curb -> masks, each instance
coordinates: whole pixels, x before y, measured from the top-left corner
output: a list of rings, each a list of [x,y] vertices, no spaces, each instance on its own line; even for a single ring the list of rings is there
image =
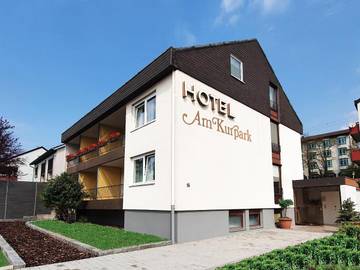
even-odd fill
[[[5,256],[10,264],[10,266],[1,267],[0,269],[2,270],[5,269],[15,269],[24,268],[26,265],[24,261],[22,259],[11,246],[7,243],[5,239],[0,235],[0,248],[3,252]]]
[[[111,249],[107,250],[102,250],[92,246],[73,239],[67,237],[60,234],[56,233],[50,231],[39,227],[35,225],[30,222],[26,222],[26,226],[30,228],[40,232],[48,235],[58,240],[71,245],[76,248],[86,252],[89,252],[97,256],[102,256],[112,254],[122,253],[139,250],[158,247],[170,245],[172,241],[163,241],[155,243],[149,243],[141,245],[132,246],[120,248]]]

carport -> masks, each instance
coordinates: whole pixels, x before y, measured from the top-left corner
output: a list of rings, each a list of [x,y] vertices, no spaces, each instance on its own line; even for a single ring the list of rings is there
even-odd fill
[[[305,224],[324,225],[335,225],[338,214],[339,209],[340,210],[342,201],[343,201],[349,198],[356,203],[356,210],[360,211],[360,191],[358,181],[359,180],[345,177],[326,177],[324,178],[294,180],[293,184],[295,204],[295,223],[301,225]]]

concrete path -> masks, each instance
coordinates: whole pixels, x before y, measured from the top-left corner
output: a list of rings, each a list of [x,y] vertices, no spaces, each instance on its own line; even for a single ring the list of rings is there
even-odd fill
[[[193,270],[204,269],[212,269],[222,265],[265,253],[275,249],[282,248],[310,240],[331,235],[330,233],[311,232],[302,230],[285,230],[274,229],[270,230],[258,230],[243,232],[233,233],[227,236],[192,242],[185,243],[162,247],[105,256],[69,262],[30,268],[25,269],[30,270],[113,270],[117,269],[122,270],[148,270],[152,269],[161,270],[180,270],[189,269]]]

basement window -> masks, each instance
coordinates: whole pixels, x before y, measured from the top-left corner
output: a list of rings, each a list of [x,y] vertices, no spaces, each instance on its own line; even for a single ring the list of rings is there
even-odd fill
[[[242,82],[244,82],[243,79],[243,65],[242,61],[241,61],[237,58],[235,56],[231,55],[230,58],[230,67],[231,75]]]
[[[250,210],[249,213],[249,223],[250,227],[260,227],[261,225],[261,211],[259,210]]]
[[[232,232],[233,232],[245,229],[244,228],[244,211],[236,210],[230,210],[229,213],[229,231]]]
[[[149,154],[143,155],[134,159],[134,184],[139,184],[156,181],[155,180],[155,153],[151,153]]]

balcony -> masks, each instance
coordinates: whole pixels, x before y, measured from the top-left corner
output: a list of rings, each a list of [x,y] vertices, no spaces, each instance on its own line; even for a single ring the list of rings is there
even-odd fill
[[[352,149],[351,156],[351,160],[358,165],[360,165],[360,149],[354,149],[353,151]]]
[[[91,189],[85,189],[85,191],[88,195],[89,196],[85,199],[88,200],[99,200],[118,199],[123,198],[123,184],[119,185],[104,186]]]
[[[349,128],[350,130],[350,134],[356,142],[360,142],[360,132],[359,123],[356,123],[355,125]]]
[[[91,144],[78,150],[75,154],[71,154],[66,157],[68,165],[66,170],[71,174],[86,170],[90,168],[96,167],[101,165],[124,157],[124,136],[120,136],[120,132],[115,132],[110,134],[106,140],[100,140],[96,143]]]

